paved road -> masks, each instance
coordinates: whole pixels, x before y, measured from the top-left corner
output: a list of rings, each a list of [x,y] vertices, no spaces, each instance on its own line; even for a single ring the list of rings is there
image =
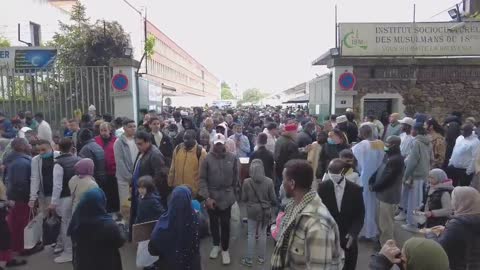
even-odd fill
[[[210,260],[208,256],[211,246],[211,242],[210,238],[203,239],[201,245],[202,267],[205,270],[230,270],[251,269],[258,270],[262,269],[260,266],[256,266],[252,268],[245,267],[240,264],[240,259],[244,252],[246,245],[246,226],[243,226],[242,231],[242,237],[232,242],[230,251],[232,260],[232,264],[228,266],[222,266],[220,257],[216,260]],[[72,268],[71,264],[57,264],[53,263],[53,255],[51,250],[47,249],[41,253],[32,256],[26,259],[30,262],[26,266],[17,268],[19,270],[71,270]],[[357,270],[368,270],[368,264],[371,254],[374,253],[372,244],[366,243],[360,243],[359,250],[360,250],[358,262]],[[129,244],[121,249],[122,258],[124,270],[133,270],[137,269],[135,265],[135,247]],[[397,223],[396,234],[396,238],[401,244],[412,235],[400,229]],[[273,246],[273,240],[269,238],[267,254],[271,254]],[[268,269],[270,268],[267,264],[263,269]]]

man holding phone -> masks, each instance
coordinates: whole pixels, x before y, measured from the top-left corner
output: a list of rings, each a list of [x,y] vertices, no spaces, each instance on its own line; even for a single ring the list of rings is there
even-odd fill
[[[235,155],[226,151],[225,144],[225,136],[221,134],[216,134],[213,141],[213,146],[212,150],[201,164],[200,175],[200,188],[199,195],[206,199],[206,205],[210,220],[210,227],[213,240],[213,247],[209,257],[216,260],[221,250],[222,258],[222,263],[225,265],[230,264],[230,258],[228,250],[229,246],[231,209],[236,200],[236,190],[238,186],[238,160]]]

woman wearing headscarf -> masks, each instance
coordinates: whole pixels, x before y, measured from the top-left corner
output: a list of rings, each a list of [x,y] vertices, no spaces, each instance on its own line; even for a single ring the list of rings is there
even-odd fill
[[[471,187],[456,187],[452,193],[452,203],[454,214],[452,218],[447,222],[446,226],[437,226],[426,230],[426,237],[434,239],[442,245],[449,257],[451,270],[467,270],[480,269],[480,195],[478,191]]]
[[[369,265],[369,270],[390,270],[394,264],[398,265],[400,269],[413,270],[449,270],[449,258],[443,249],[439,244],[432,240],[420,238],[410,238],[404,245],[402,251],[398,248],[393,240],[388,240],[378,254],[372,256],[372,259]]]
[[[450,180],[444,171],[440,169],[434,169],[429,172],[428,179],[429,187],[426,199],[422,208],[421,209],[424,213],[426,217],[426,222],[425,227],[429,228],[440,225],[445,225],[445,224],[452,213],[451,197],[450,194],[453,190],[452,180]]]
[[[168,211],[162,215],[156,224],[151,236],[149,244],[149,251],[152,256],[159,256],[160,263],[156,263],[164,269],[189,270],[201,270],[200,260],[198,226],[198,219],[192,207],[191,190],[185,186],[178,186],[173,190],[169,204]]]
[[[71,236],[73,245],[73,266],[74,270],[121,270],[122,266],[119,248],[125,243],[125,238],[120,231],[118,226],[113,220],[106,210],[106,198],[104,192],[99,188],[95,188],[84,193],[72,217],[68,230],[68,235]]]

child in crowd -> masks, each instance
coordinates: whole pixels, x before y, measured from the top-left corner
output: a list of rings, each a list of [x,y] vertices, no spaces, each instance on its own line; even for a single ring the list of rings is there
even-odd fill
[[[6,267],[11,267],[18,266],[27,264],[25,260],[19,260],[13,259],[13,253],[10,247],[11,243],[10,238],[10,232],[8,224],[6,218],[8,211],[9,204],[6,193],[6,188],[1,179],[0,181],[0,270],[2,270]]]
[[[137,216],[135,222],[136,224],[141,223],[158,220],[165,210],[161,203],[160,197],[157,192],[151,176],[144,176],[140,178],[138,184],[139,188],[138,189],[140,197],[139,200]]]
[[[71,212],[74,212],[84,193],[90,190],[99,187],[95,180],[93,176],[94,170],[94,161],[88,158],[85,158],[80,160],[76,163],[74,167],[76,175],[69,180],[69,188],[71,192],[72,202],[73,207]]]
[[[428,191],[424,205],[420,209],[424,214],[426,218],[425,228],[431,228],[439,225],[444,226],[449,218],[453,213],[453,210],[451,200],[451,194],[453,190],[453,186],[452,181],[443,170],[439,169],[434,169],[429,172],[428,178],[429,186]]]
[[[251,267],[253,264],[253,258],[255,254],[257,257],[257,263],[261,265],[265,263],[266,241],[266,231],[272,217],[272,207],[276,205],[277,200],[275,194],[273,180],[265,176],[265,173],[263,163],[260,159],[254,159],[250,165],[250,177],[244,181],[242,188],[242,201],[246,202],[247,206],[248,228],[248,242],[246,255],[241,262],[243,265]],[[254,251],[255,245],[255,236],[257,232],[259,238],[257,247],[258,251]]]

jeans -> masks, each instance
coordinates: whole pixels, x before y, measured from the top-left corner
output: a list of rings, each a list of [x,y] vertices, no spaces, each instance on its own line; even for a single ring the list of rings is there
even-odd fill
[[[402,209],[406,212],[407,219],[406,220],[408,225],[418,226],[413,217],[413,211],[419,208],[423,201],[423,186],[424,180],[414,179],[412,185],[410,186],[403,185],[403,189],[402,193],[401,204]]]
[[[265,223],[262,227],[260,222],[254,220],[248,219],[248,229],[247,248],[246,257],[253,260],[254,254],[263,259],[265,258],[266,248],[266,230],[267,225]],[[258,244],[255,251],[255,244],[256,240],[255,237],[258,230]]]
[[[65,197],[59,199],[56,209],[57,215],[61,216],[61,227],[59,237],[57,241],[57,247],[63,248],[63,254],[72,254],[72,246],[71,237],[67,236],[67,232],[70,221],[72,217],[72,202],[71,197]]]
[[[213,240],[213,246],[219,246],[221,240],[221,246],[223,251],[227,251],[229,247],[230,229],[231,207],[226,208],[228,209],[220,210],[221,209],[208,210],[209,217],[210,223],[210,227]]]

